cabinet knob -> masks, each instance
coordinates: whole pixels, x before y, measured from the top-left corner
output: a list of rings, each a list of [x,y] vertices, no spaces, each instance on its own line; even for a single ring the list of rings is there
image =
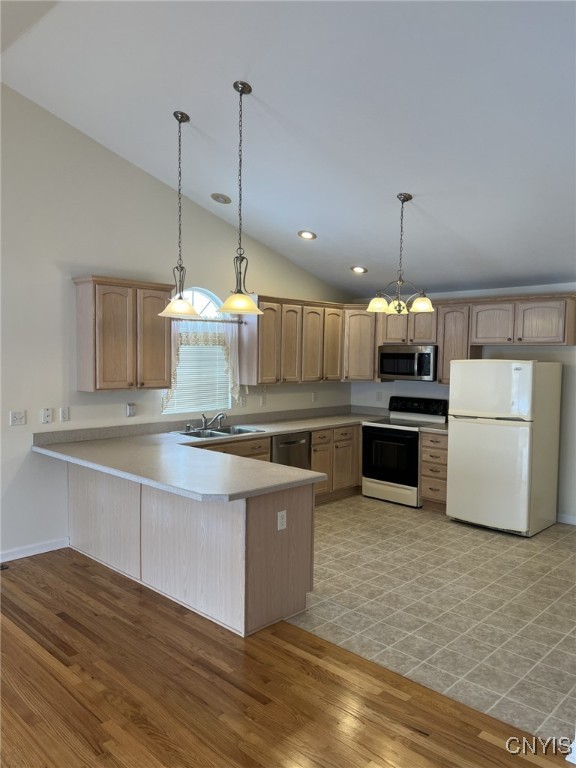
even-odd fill
[[[406,342],[406,339],[404,338],[403,337],[402,342]]]
[[[508,336],[507,341],[512,341],[512,339],[513,338],[509,337]]]
[[[412,338],[410,338],[410,342],[413,342],[415,340]]]
[[[518,337],[517,341],[518,339],[518,341],[522,341],[522,337]]]
[[[133,386],[133,382],[128,382],[128,386],[131,387]]]
[[[439,473],[440,471],[440,470],[435,468],[431,468],[428,470],[432,473]]]

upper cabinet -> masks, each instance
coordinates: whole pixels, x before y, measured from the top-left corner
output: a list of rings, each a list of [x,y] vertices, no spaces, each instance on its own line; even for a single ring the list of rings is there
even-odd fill
[[[375,313],[369,312],[362,309],[349,309],[344,310],[344,353],[343,368],[345,381],[373,380],[375,373]]]
[[[285,383],[297,383],[301,381],[302,373],[302,305],[282,304],[282,310],[280,354],[281,358],[281,381]]]
[[[576,334],[575,311],[576,300],[568,298],[555,300],[533,298],[529,300],[476,304],[471,307],[470,344],[574,344]]]
[[[75,278],[77,313],[77,389],[83,391],[126,389],[169,388],[171,381],[171,336],[170,321],[158,316],[170,299],[173,287],[167,284],[149,283],[111,278],[90,276],[83,278]]]
[[[438,344],[437,379],[439,383],[448,384],[450,380],[450,361],[457,359],[468,359],[469,353],[469,325],[470,309],[469,305],[454,305],[437,306],[438,322]]]
[[[303,306],[302,311],[302,352],[301,381],[306,382],[321,381],[324,377],[323,353],[324,347],[324,333],[325,311],[323,307],[317,306]]]
[[[376,328],[377,344],[435,344],[437,340],[437,312],[411,313],[405,315],[377,313]]]
[[[340,381],[343,376],[343,319],[344,313],[343,309],[331,307],[324,307],[324,314],[323,347],[323,380],[328,381]]]

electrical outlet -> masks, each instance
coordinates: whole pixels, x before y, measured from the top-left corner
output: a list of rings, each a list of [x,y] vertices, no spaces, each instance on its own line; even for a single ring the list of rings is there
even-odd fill
[[[243,394],[241,394],[239,400],[239,404],[240,408],[244,408],[247,407],[247,396]]]
[[[378,391],[376,395],[376,400],[378,401],[382,401],[383,399],[383,393],[380,391]]]
[[[260,407],[265,407],[266,405],[266,394],[261,394],[260,397]]]
[[[9,412],[9,426],[18,426],[26,424],[26,410],[21,411],[11,410]]]
[[[41,411],[41,423],[45,424],[49,424],[53,422],[53,408],[43,408]]]
[[[134,403],[126,403],[126,417],[132,417],[136,415],[136,404]]]
[[[287,510],[283,510],[278,512],[278,531],[285,530],[287,526]]]
[[[59,418],[60,422],[68,422],[70,419],[70,408],[68,407],[60,407],[59,410]]]
[[[317,402],[318,398],[318,392],[314,391],[312,393],[312,401],[313,403]]]

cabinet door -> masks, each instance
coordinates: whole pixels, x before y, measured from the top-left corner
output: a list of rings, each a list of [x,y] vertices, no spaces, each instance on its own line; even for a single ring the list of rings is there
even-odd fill
[[[324,309],[321,307],[314,307],[304,306],[302,310],[302,364],[301,381],[320,381],[323,377],[323,350],[324,328]]]
[[[261,302],[259,306],[263,313],[258,319],[258,382],[262,384],[275,383],[280,381],[280,356],[281,334],[281,304]]]
[[[384,330],[384,339],[379,343],[407,343],[408,339],[408,333],[409,315],[389,314],[382,314]]]
[[[425,343],[430,344],[436,343],[437,339],[437,312],[426,312],[424,313],[410,313],[408,317],[408,339],[409,343],[421,344]]]
[[[511,343],[514,333],[514,303],[496,303],[494,304],[481,304],[472,306],[470,329],[470,344],[488,344]]]
[[[445,306],[437,308],[438,318],[438,358],[437,379],[439,383],[449,383],[450,377],[450,361],[456,359],[468,359],[469,353],[468,332],[470,307],[466,305],[456,305],[452,306]]]
[[[354,448],[354,440],[340,441],[334,443],[333,476],[333,490],[353,487],[356,483],[356,454]]]
[[[293,383],[301,381],[302,363],[302,306],[298,305],[282,305],[281,338],[281,381]]]
[[[124,389],[134,387],[135,365],[135,326],[134,289],[130,287],[99,284],[95,286],[96,296],[96,390]]]
[[[517,302],[515,309],[515,341],[530,344],[553,343],[565,343],[565,317],[566,301],[542,301]]]
[[[311,470],[327,474],[327,480],[318,483],[314,486],[316,494],[326,493],[332,491],[333,463],[333,447],[331,443],[323,445],[313,445],[311,449]]]
[[[344,352],[344,380],[372,380],[374,376],[374,358],[375,326],[374,313],[363,310],[345,310]]]
[[[136,349],[136,386],[140,388],[169,388],[171,384],[171,329],[170,320],[158,316],[170,299],[170,294],[165,292],[138,288],[136,292],[137,322]]]
[[[335,308],[324,308],[324,315],[323,361],[323,378],[327,381],[338,381],[342,379],[342,356],[343,340],[342,336],[343,326],[343,310]]]

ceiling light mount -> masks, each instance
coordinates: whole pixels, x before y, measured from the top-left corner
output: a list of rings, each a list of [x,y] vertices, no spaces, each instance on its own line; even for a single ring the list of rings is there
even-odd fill
[[[182,124],[191,121],[187,113],[177,110],[173,114],[178,123],[178,257],[176,265],[173,269],[173,275],[175,284],[176,294],[159,316],[175,320],[189,320],[199,317],[198,313],[191,303],[184,298],[186,269],[183,264],[182,255],[182,139],[181,134]]]
[[[243,155],[242,151],[243,141],[243,115],[242,104],[243,96],[252,93],[252,87],[244,81],[235,81],[233,87],[239,94],[239,108],[238,129],[239,133],[238,156],[238,244],[233,262],[236,282],[234,290],[217,311],[226,314],[263,314],[249,294],[245,284],[248,262],[242,246],[242,175]]]
[[[397,272],[397,279],[387,284],[384,289],[378,291],[367,307],[367,311],[391,314],[408,314],[408,312],[418,313],[434,311],[433,305],[423,290],[417,288],[412,282],[404,280],[403,264],[404,214],[404,204],[414,198],[409,192],[398,193],[397,197],[401,204],[400,227],[399,266]],[[405,285],[415,291],[403,301],[402,297],[402,290]],[[388,292],[390,288],[394,292],[392,297]]]

